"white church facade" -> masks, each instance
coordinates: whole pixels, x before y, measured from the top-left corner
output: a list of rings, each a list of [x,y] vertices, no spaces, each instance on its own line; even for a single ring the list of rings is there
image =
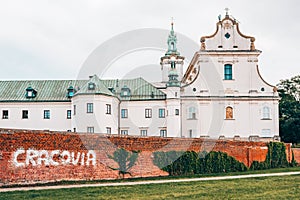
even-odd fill
[[[168,39],[168,50],[160,60],[161,66],[162,78],[160,83],[150,83],[142,78],[113,80],[100,79],[97,75],[92,76],[87,80],[56,80],[0,81],[0,128],[7,128],[82,132],[144,136],[179,137],[232,138],[237,139],[256,140],[267,139],[276,141],[279,137],[278,103],[279,99],[276,87],[269,84],[260,76],[258,65],[258,57],[261,52],[254,47],[255,38],[244,35],[240,32],[238,22],[227,14],[223,19],[219,19],[215,33],[209,36],[202,37],[200,50],[196,52],[186,71],[183,73],[184,56],[180,55],[176,47],[177,39],[172,26]]]

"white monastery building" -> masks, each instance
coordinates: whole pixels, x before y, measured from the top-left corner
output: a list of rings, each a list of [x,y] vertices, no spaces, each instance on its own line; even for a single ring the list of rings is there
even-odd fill
[[[176,47],[177,39],[172,26],[167,42],[168,48],[164,56],[160,58],[162,78],[160,83],[150,83],[142,78],[123,80],[102,80],[96,75],[92,76],[87,80],[56,80],[0,81],[0,128],[9,128],[81,132],[144,136],[183,137],[228,138],[252,140],[279,140],[278,97],[277,88],[264,81],[259,72],[258,63],[258,57],[262,51],[255,49],[255,38],[240,33],[238,22],[226,13],[224,20],[219,17],[214,34],[202,37],[200,50],[196,52],[186,71],[183,72],[184,57],[180,54]]]

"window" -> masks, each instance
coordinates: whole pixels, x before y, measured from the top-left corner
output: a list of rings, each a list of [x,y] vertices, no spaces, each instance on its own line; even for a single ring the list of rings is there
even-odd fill
[[[33,96],[33,92],[32,91],[28,91],[27,94],[28,99],[29,98]]]
[[[106,127],[106,132],[107,134],[111,134],[111,127]]]
[[[8,119],[8,110],[3,110],[2,113],[2,119]]]
[[[224,35],[226,39],[229,39],[230,38],[230,34],[228,32]]]
[[[106,104],[106,114],[111,114],[111,105],[110,104]]]
[[[44,119],[50,119],[50,110],[44,110]]]
[[[229,106],[227,107],[226,108],[226,119],[233,119],[233,108]]]
[[[175,61],[171,61],[171,68],[174,69],[175,69],[176,65]],[[175,77],[169,77],[172,78],[174,80],[173,78]]]
[[[67,119],[71,119],[71,110],[67,110]]]
[[[74,96],[74,93],[75,91],[73,86],[69,86],[68,90],[67,88],[68,94],[67,92],[67,97],[70,98]]]
[[[108,90],[113,93],[115,93],[115,91],[113,87],[108,87]]]
[[[87,127],[87,132],[90,133],[94,133],[94,127]]]
[[[152,100],[155,96],[153,91],[152,91],[150,97],[151,95]]]
[[[177,115],[178,117],[179,113],[179,109],[175,109],[175,115]]]
[[[188,119],[196,119],[196,108],[194,107],[189,107],[188,112]]]
[[[76,105],[73,105],[73,115],[76,115]]]
[[[121,91],[120,96],[123,97],[130,97],[131,93],[130,87],[129,89],[125,84],[121,89]]]
[[[128,118],[128,110],[126,109],[121,109],[121,118]]]
[[[145,109],[145,118],[152,118],[152,109]]]
[[[87,103],[87,113],[93,113],[93,103]]]
[[[95,83],[91,82],[89,83],[88,84],[88,90],[94,90],[95,88]]]
[[[159,118],[165,118],[165,109],[159,109]]]
[[[160,131],[160,136],[163,137],[167,137],[167,130],[163,129],[161,130]]]
[[[224,79],[227,80],[232,80],[232,65],[230,64],[225,64],[224,67]]]
[[[35,98],[37,94],[37,91],[35,90],[30,86],[27,88],[26,89],[26,98]]]
[[[121,130],[121,135],[128,135],[128,130]]]
[[[22,119],[28,119],[28,113],[29,115],[28,111],[29,110],[22,110]]]
[[[147,136],[147,130],[143,129],[141,131],[140,130],[141,136]]]
[[[263,109],[263,117],[262,115],[263,119],[270,119],[270,108],[268,106],[264,106]]]
[[[193,136],[193,130],[190,129],[188,132],[189,133],[189,137],[192,138]]]

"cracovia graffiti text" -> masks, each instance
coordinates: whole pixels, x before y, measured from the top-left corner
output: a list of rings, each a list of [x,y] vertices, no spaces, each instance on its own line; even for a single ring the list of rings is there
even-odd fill
[[[22,149],[17,149],[13,154],[13,162],[16,167],[23,167],[31,165],[33,166],[37,166],[44,165],[48,166],[53,165],[51,166],[68,165],[81,165],[83,166],[96,165],[96,154],[94,150],[89,150],[85,153],[86,152],[72,152],[65,150],[54,150],[50,151],[46,150],[36,150],[30,149],[26,150]],[[24,158],[25,155],[25,160]]]

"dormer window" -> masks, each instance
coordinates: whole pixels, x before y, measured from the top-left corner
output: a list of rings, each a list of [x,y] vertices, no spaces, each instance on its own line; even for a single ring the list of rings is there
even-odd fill
[[[37,94],[37,91],[35,90],[30,86],[27,88],[26,89],[26,98],[35,98]]]
[[[154,92],[152,91],[150,97],[151,95],[152,100],[154,97]]]
[[[115,91],[113,87],[108,87],[108,90],[113,93],[115,93]]]
[[[131,94],[131,92],[129,88],[125,85],[125,86],[121,88],[121,97],[129,97]]]
[[[66,90],[68,91],[67,96],[69,98],[73,97],[75,92],[74,88],[75,87],[71,86]]]
[[[91,82],[89,82],[88,85],[88,90],[95,90],[95,83]]]
[[[128,96],[128,91],[123,91],[123,96]]]

